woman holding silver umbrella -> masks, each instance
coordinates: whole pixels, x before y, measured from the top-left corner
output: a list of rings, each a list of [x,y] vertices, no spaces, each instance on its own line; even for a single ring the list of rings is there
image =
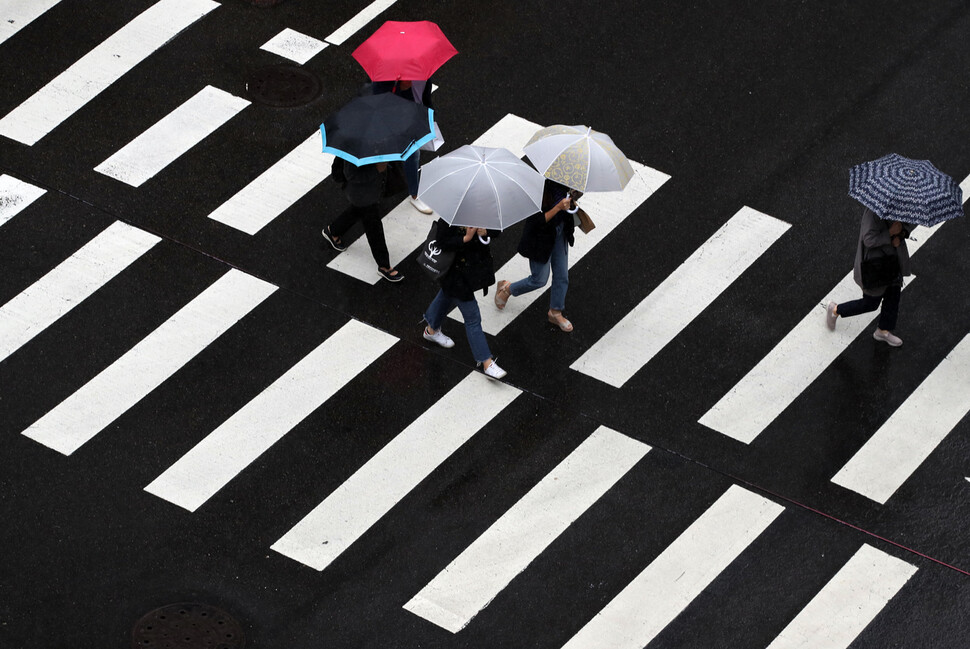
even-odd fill
[[[518,252],[529,259],[530,275],[516,282],[500,280],[494,300],[497,308],[504,309],[510,297],[543,288],[552,275],[548,320],[562,331],[571,332],[574,326],[563,314],[568,283],[568,248],[574,245],[574,215],[578,210],[575,201],[586,191],[621,191],[634,175],[632,167],[624,155],[607,135],[586,126],[553,125],[537,131],[523,149],[526,154],[546,180],[541,212],[529,218],[524,229]]]
[[[436,244],[443,252],[455,251],[455,261],[440,280],[440,289],[424,314],[424,320],[427,324],[423,333],[423,338],[446,348],[454,347],[454,341],[441,331],[442,322],[449,312],[457,306],[463,317],[467,339],[476,362],[488,377],[500,379],[507,374],[493,358],[481,325],[481,313],[474,293],[480,289],[487,294],[487,288],[495,282],[494,268],[489,245],[492,236],[499,234],[482,228],[449,225],[445,220],[439,219],[437,223]]]
[[[457,305],[462,314],[469,343],[476,361],[486,375],[498,379],[507,375],[491,355],[483,329],[480,308],[474,294],[480,289],[486,295],[495,278],[489,243],[502,230],[534,213],[540,206],[543,183],[542,176],[506,149],[466,145],[431,162],[422,169],[420,196],[442,217],[436,222],[433,244],[442,250],[457,252],[452,265],[439,280],[441,288],[423,316],[427,324],[423,332],[424,338],[447,348],[454,347],[454,342],[440,331],[446,314]]]

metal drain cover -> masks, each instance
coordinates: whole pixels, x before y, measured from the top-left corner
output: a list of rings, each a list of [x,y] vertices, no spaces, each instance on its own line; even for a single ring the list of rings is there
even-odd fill
[[[260,104],[273,107],[292,107],[304,105],[312,101],[320,94],[322,86],[319,78],[312,73],[300,67],[287,65],[279,65],[262,68],[254,73],[246,85],[247,92],[251,100]]]
[[[132,633],[132,648],[151,649],[240,649],[244,646],[245,640],[241,625],[227,613],[215,607],[198,603],[181,603],[166,606],[148,613],[137,622]]]

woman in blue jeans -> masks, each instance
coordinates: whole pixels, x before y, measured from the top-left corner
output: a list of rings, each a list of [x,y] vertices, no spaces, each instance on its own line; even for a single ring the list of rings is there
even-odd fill
[[[446,348],[454,347],[454,341],[441,331],[441,324],[449,312],[457,306],[463,317],[466,333],[476,363],[482,367],[485,375],[499,380],[508,373],[498,366],[491,354],[481,324],[481,315],[474,292],[481,289],[487,295],[487,287],[495,282],[493,263],[489,247],[490,237],[498,235],[485,229],[450,226],[442,218],[437,221],[436,244],[444,251],[456,251],[454,263],[440,279],[440,289],[424,315],[426,326],[423,333],[423,338]]]
[[[526,220],[518,252],[530,260],[530,276],[513,283],[503,280],[498,283],[494,300],[497,308],[504,309],[510,296],[518,296],[544,287],[552,274],[548,320],[565,332],[571,332],[574,326],[563,314],[568,283],[568,247],[574,244],[574,226],[573,215],[566,210],[572,209],[575,194],[571,195],[568,187],[547,179],[543,193],[542,210]]]

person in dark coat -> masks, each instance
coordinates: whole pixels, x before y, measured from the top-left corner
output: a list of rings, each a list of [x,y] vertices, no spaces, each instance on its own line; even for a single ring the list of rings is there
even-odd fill
[[[346,181],[344,192],[351,205],[329,225],[323,229],[323,234],[332,247],[339,252],[346,250],[341,238],[358,220],[362,222],[368,244],[378,267],[379,275],[392,282],[401,281],[405,276],[391,266],[380,213],[380,201],[383,195],[387,164],[385,163],[358,166],[343,160],[343,171]]]
[[[428,80],[400,80],[394,81],[373,82],[371,90],[373,94],[390,92],[408,100],[433,109],[431,96],[432,92],[432,83]],[[403,162],[405,176],[412,206],[421,212],[430,215],[434,210],[417,197],[419,184],[420,148]]]
[[[483,366],[483,373],[492,378],[501,379],[508,373],[497,365],[491,353],[481,325],[480,309],[474,293],[480,289],[487,296],[488,287],[495,282],[494,267],[489,245],[492,235],[497,237],[499,233],[480,228],[468,228],[448,225],[442,218],[437,221],[436,245],[444,251],[456,251],[455,259],[451,267],[440,279],[440,288],[424,315],[426,326],[423,333],[424,338],[446,348],[454,347],[454,341],[441,331],[441,324],[449,312],[457,305],[462,315],[468,341],[477,364]]]
[[[896,221],[881,220],[872,210],[865,208],[861,221],[859,243],[856,253],[853,276],[855,281],[863,290],[863,298],[839,304],[832,302],[827,305],[826,318],[828,328],[834,331],[838,317],[849,317],[874,311],[881,306],[877,327],[873,334],[874,339],[898,348],[903,341],[893,333],[896,327],[903,277],[911,275],[910,260],[906,241],[913,226]],[[864,287],[862,279],[862,261],[868,255],[894,255],[898,258],[900,274],[886,286]]]
[[[566,294],[568,286],[568,248],[574,244],[574,226],[573,215],[566,211],[573,208],[575,198],[582,194],[576,192],[571,194],[569,188],[546,178],[542,203],[542,212],[538,212],[526,220],[518,252],[530,260],[530,276],[513,283],[503,280],[499,282],[494,299],[497,308],[504,309],[510,296],[518,296],[544,287],[552,274],[548,320],[567,333],[573,330],[573,324],[563,316]]]

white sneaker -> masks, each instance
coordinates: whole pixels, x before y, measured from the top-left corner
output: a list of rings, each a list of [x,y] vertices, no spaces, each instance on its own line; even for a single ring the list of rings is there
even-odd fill
[[[902,345],[902,340],[889,331],[884,331],[877,328],[873,334],[873,338],[878,341],[882,341],[893,347],[898,347]]]
[[[432,208],[416,197],[410,197],[410,203],[419,211],[425,214],[432,214],[433,212]]]
[[[454,341],[439,330],[429,335],[427,328],[424,328],[423,335],[424,339],[436,343],[445,348],[450,348],[454,346]]]
[[[491,364],[487,367],[483,367],[483,373],[488,377],[496,379],[500,379],[504,378],[507,374],[507,372],[498,366],[494,359]]]

